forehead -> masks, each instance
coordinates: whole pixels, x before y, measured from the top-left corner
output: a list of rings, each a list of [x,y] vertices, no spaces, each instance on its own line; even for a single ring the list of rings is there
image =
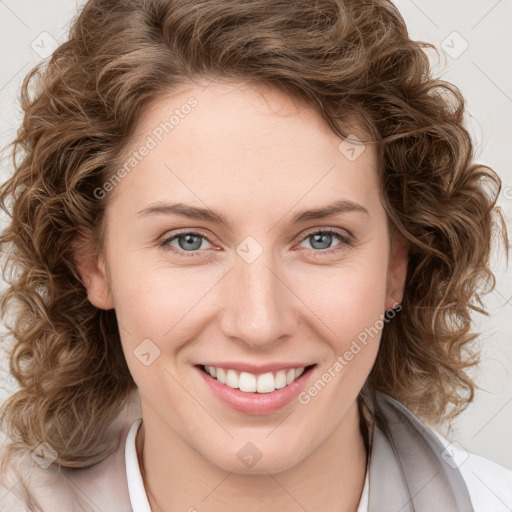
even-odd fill
[[[198,150],[209,141],[216,146],[229,147],[231,142],[243,142],[252,147],[269,135],[273,146],[288,146],[297,151],[301,150],[296,142],[306,143],[306,149],[316,148],[317,153],[326,145],[337,146],[340,141],[329,125],[308,105],[270,86],[228,82],[213,82],[209,84],[183,86],[171,92],[162,94],[154,99],[143,109],[130,142],[130,148],[134,147],[150,134],[160,142],[172,147],[174,142],[182,145],[189,142]],[[354,118],[354,125],[349,129],[361,138],[365,136]]]
[[[173,199],[197,201],[200,197],[234,201],[233,194],[238,194],[240,205],[247,209],[253,199],[263,207],[262,203],[285,202],[291,206],[302,197],[325,202],[345,193],[360,199],[374,197],[377,192],[376,153],[372,145],[361,146],[342,139],[311,109],[274,89],[231,83],[214,82],[207,86],[191,85],[161,96],[155,100],[142,112],[127,150],[121,160],[127,161],[145,146],[150,147],[116,187],[115,193],[120,194],[122,189],[126,190],[127,200],[139,204],[173,195]],[[355,125],[350,132],[364,139],[364,133]]]

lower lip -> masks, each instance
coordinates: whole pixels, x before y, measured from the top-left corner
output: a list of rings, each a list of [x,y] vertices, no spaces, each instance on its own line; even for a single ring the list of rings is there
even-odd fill
[[[304,371],[302,375],[290,384],[282,388],[269,393],[244,392],[230,387],[213,378],[198,367],[195,367],[214,394],[225,403],[240,412],[248,414],[259,415],[269,414],[280,409],[292,401],[304,388],[314,366],[310,366]]]

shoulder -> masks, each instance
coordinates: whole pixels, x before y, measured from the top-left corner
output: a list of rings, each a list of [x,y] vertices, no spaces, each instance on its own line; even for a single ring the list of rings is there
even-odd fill
[[[510,512],[512,508],[512,470],[505,467],[487,458],[468,451],[459,443],[450,441],[434,429],[431,429],[444,445],[445,449],[442,455],[443,459],[450,467],[459,469],[466,483],[474,508],[475,512]]]
[[[126,475],[126,468],[124,451],[126,439],[131,424],[119,424],[113,426],[109,431],[108,438],[111,443],[111,452],[107,457],[97,464],[88,468],[57,470],[51,466],[45,469],[32,462],[29,469],[25,474],[25,478],[30,492],[37,501],[43,512],[95,512],[99,510],[113,512],[132,512]],[[19,492],[20,486],[15,482],[11,482],[6,486],[0,486],[0,510],[8,510],[14,512],[27,512],[27,504]]]

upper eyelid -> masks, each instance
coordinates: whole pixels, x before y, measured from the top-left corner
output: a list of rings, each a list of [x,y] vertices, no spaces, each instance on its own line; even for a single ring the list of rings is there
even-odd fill
[[[310,229],[312,230],[306,230],[305,234],[301,236],[303,238],[307,237],[317,232],[327,232],[331,231],[342,236],[344,231],[345,232],[347,237],[351,237],[353,236],[351,232],[344,228],[326,227],[312,228]]]
[[[177,232],[170,234],[165,234],[158,238],[163,242],[168,241],[177,237],[181,235],[188,234],[192,234],[201,236],[206,239],[211,243],[209,235],[206,234],[198,229],[194,228],[190,228],[188,229],[178,230]]]

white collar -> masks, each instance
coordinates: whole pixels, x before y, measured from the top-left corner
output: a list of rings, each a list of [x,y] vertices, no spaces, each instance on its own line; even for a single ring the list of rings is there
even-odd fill
[[[127,480],[131,505],[134,512],[151,512],[151,510],[140,471],[136,449],[136,435],[142,422],[142,418],[138,418],[132,425],[127,435],[125,449],[125,456]]]
[[[126,470],[129,493],[132,509],[136,512],[151,512],[151,510],[140,471],[136,449],[136,435],[142,423],[142,418],[138,418],[131,426],[126,439],[125,452]],[[362,495],[356,512],[367,512],[368,508],[369,480],[369,472],[367,468]]]

